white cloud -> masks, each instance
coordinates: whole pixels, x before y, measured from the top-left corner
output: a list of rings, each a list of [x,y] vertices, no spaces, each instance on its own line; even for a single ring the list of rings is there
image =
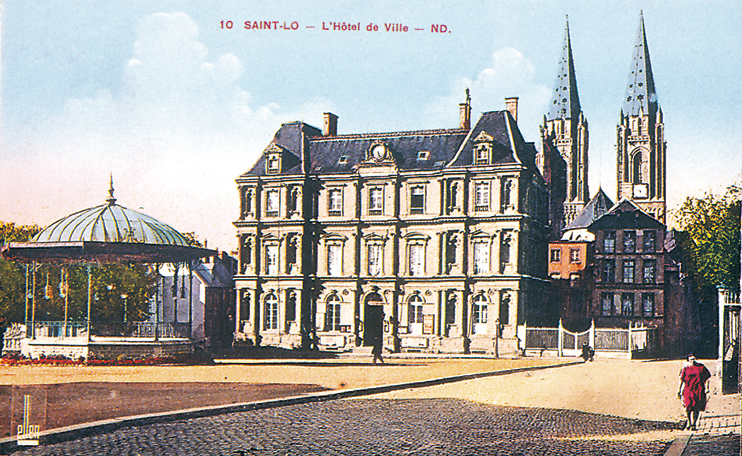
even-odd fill
[[[205,45],[198,41],[198,27],[187,15],[158,13],[145,17],[139,25],[132,55],[122,60],[123,87],[100,90],[90,98],[69,99],[59,115],[41,124],[39,128],[7,142],[18,150],[0,171],[0,212],[6,220],[45,225],[74,211],[102,203],[106,195],[108,175],[112,171],[119,204],[136,209],[143,206],[145,212],[183,231],[195,231],[200,237],[209,239],[209,245],[227,250],[234,246],[234,231],[231,224],[237,213],[235,177],[249,169],[281,123],[302,118],[305,112],[317,117],[334,106],[326,100],[315,100],[289,112],[276,104],[255,105],[248,91],[240,87],[245,71],[243,63],[233,54],[211,57]]]
[[[535,82],[535,70],[530,61],[514,48],[504,48],[495,52],[488,67],[484,69],[473,79],[463,77],[456,81],[451,94],[441,98],[426,106],[425,113],[429,124],[457,124],[456,112],[449,108],[464,101],[464,92],[466,88],[470,89],[473,113],[505,109],[505,97],[519,96],[519,125],[527,140],[536,140],[533,136],[537,130],[549,101],[550,89]],[[477,121],[475,116],[472,121]]]

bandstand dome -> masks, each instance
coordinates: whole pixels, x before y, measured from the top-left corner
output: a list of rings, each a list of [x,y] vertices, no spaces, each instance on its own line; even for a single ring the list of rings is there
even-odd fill
[[[118,262],[167,263],[179,263],[215,254],[216,251],[189,246],[187,239],[178,231],[166,224],[150,216],[118,205],[113,195],[113,186],[111,181],[109,196],[104,204],[76,212],[56,221],[37,234],[31,241],[10,243],[2,248],[2,256],[7,259],[23,262]]]

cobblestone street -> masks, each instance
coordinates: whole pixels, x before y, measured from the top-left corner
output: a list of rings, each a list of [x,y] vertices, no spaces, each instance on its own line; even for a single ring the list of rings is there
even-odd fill
[[[306,404],[131,428],[68,442],[18,451],[14,455],[102,455],[308,455],[663,455],[669,442],[624,438],[628,435],[675,428],[672,423],[628,419],[572,411],[483,405],[457,399],[373,400],[346,400]]]

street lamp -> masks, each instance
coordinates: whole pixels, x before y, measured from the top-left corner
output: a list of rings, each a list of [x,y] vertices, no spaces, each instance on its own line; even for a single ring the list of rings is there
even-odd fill
[[[121,294],[121,298],[123,299],[124,303],[124,312],[123,319],[125,325],[127,322],[127,301],[128,295],[126,294]]]

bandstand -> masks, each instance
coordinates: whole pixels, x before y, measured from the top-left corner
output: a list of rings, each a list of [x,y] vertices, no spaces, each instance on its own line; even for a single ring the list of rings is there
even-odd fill
[[[149,216],[118,205],[113,195],[112,179],[105,204],[79,211],[52,223],[28,242],[11,242],[2,247],[0,253],[4,259],[24,263],[26,267],[26,298],[25,323],[15,325],[5,332],[5,351],[17,351],[29,358],[60,355],[73,359],[88,359],[143,358],[187,354],[193,351],[191,339],[193,312],[189,301],[189,317],[187,322],[160,322],[160,291],[164,286],[164,278],[158,273],[164,264],[189,270],[189,295],[193,280],[193,269],[200,258],[216,255],[216,251],[191,246],[183,235],[171,227]],[[154,299],[153,317],[145,321],[127,321],[127,313],[124,309],[123,321],[93,321],[90,316],[96,303],[92,287],[92,271],[103,263],[144,263],[154,269],[158,283]],[[44,321],[37,318],[36,270],[45,263],[61,267],[61,281],[67,291],[64,295],[64,321]],[[69,319],[68,267],[81,265],[87,272],[87,303],[86,317],[82,321]],[[121,294],[125,307],[127,294]]]

